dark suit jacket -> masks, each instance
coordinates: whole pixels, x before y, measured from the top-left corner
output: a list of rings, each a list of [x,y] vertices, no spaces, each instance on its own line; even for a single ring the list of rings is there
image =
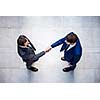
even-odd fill
[[[21,57],[23,60],[23,61],[27,61],[31,59],[31,58],[35,56],[35,53],[33,49],[30,48],[32,47],[27,47],[27,48],[22,46],[18,46],[18,53]]]
[[[65,37],[61,39],[51,45],[52,49],[53,48],[62,44],[61,50],[59,51],[63,51],[64,49],[64,57],[66,61],[70,62],[70,64],[74,65],[75,64],[79,61],[82,54],[82,48],[80,42],[78,37],[78,39],[75,46],[70,49],[67,51],[67,50],[69,46],[70,45],[67,45],[65,41],[66,39],[66,37]],[[74,33],[69,33],[72,34]]]
[[[46,53],[43,51],[37,54],[35,54],[36,49],[35,48],[28,38],[25,36],[23,35],[21,36],[27,38],[29,42],[29,46],[27,47],[22,46],[18,45],[17,44],[18,53],[23,60],[25,63],[26,61],[26,65],[29,66],[36,61],[42,56]]]
[[[28,45],[31,45],[27,47],[21,46],[17,44],[17,47],[18,53],[23,60],[25,62],[29,65],[32,64],[33,60],[35,60],[34,57],[35,57],[35,53],[36,49],[35,48],[28,38],[27,37],[23,35],[23,37],[27,38],[30,44]]]

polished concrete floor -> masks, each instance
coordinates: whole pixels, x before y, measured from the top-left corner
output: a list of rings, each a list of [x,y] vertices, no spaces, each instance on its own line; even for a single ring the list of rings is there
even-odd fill
[[[19,17],[8,17],[4,16],[0,17],[0,82],[3,83],[95,83],[100,82],[100,38],[99,40],[100,34],[100,17],[98,16],[99,17],[93,16],[95,17],[87,16],[81,17],[73,16],[65,17],[61,16],[57,16],[53,17],[54,16],[42,17],[44,16],[26,17],[21,16]],[[63,72],[62,69],[67,66],[66,62],[61,61],[60,59],[63,55],[63,51],[61,54],[60,50],[61,46],[57,47],[53,49],[42,57],[41,57],[39,61],[35,63],[35,66],[40,70],[37,72],[32,72],[26,69],[26,67],[17,53],[16,42],[16,40],[20,34],[23,34],[29,37],[32,42],[36,47],[37,49],[36,53],[40,52],[46,48],[49,45],[61,38],[65,36],[69,31],[74,31],[79,37],[81,41],[83,49],[83,55],[74,72]]]

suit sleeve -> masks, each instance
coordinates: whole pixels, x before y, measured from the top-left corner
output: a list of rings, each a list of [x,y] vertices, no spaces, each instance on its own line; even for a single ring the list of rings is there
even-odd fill
[[[64,43],[66,38],[65,37],[61,39],[52,44],[51,47],[53,48],[60,45]]]

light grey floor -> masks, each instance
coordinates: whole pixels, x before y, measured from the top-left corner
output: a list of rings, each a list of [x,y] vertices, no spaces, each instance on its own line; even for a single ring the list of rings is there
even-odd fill
[[[0,18],[0,82],[3,83],[31,83],[29,82],[36,83],[78,83],[89,83],[100,82],[100,38],[99,40],[100,34],[100,17],[99,17],[93,16],[95,17],[87,16],[83,17],[71,16],[66,17],[60,16],[54,16],[56,17],[51,16],[45,17],[41,16],[29,17],[11,17],[3,16],[1,17]],[[36,47],[37,49],[36,53],[40,52],[45,49],[48,45],[50,45],[54,42],[63,37],[69,32],[72,31],[76,33],[79,37],[81,41],[83,49],[83,54],[81,59],[77,66],[77,67],[74,72],[67,72],[65,73],[61,70],[66,66],[66,62],[61,61],[60,59],[63,55],[63,51],[61,54],[59,51],[61,47],[61,46],[55,48],[41,58],[40,59],[35,65],[40,70],[37,72],[32,72],[26,69],[26,67],[17,53],[16,42],[16,40],[20,34],[23,34],[29,37],[32,42]]]

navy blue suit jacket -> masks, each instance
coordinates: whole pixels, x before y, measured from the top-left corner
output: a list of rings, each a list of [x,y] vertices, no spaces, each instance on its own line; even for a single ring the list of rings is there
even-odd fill
[[[78,39],[75,46],[70,49],[67,51],[67,50],[69,46],[70,45],[67,45],[65,41],[66,39],[66,37],[65,37],[61,39],[51,45],[52,48],[56,47],[62,44],[62,46],[60,52],[64,50],[64,57],[66,61],[70,62],[70,64],[74,65],[75,64],[79,61],[82,54],[82,48],[80,42],[78,37]],[[72,33],[71,33],[69,34],[74,34]]]

